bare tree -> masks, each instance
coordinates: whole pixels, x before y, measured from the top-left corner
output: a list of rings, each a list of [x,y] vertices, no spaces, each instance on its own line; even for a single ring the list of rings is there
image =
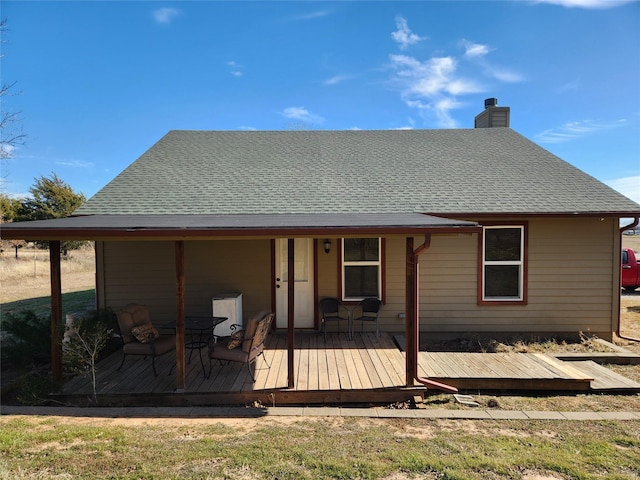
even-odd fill
[[[0,160],[12,158],[15,148],[20,145],[23,145],[26,137],[22,129],[21,112],[6,107],[7,102],[5,97],[12,95],[19,95],[20,93],[13,90],[17,82],[7,84],[3,83],[0,87]],[[5,36],[7,30],[7,19],[0,20],[0,44],[6,43]],[[5,55],[0,53],[0,59]]]

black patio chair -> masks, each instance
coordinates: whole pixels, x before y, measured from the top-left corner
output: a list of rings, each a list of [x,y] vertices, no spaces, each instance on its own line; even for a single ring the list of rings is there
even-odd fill
[[[321,321],[322,323],[321,328],[325,343],[326,341],[326,327],[328,322],[338,322],[338,333],[340,333],[340,322],[343,320],[347,321],[347,336],[350,329],[351,321],[350,313],[347,307],[338,299],[329,297],[321,300],[319,304],[321,315]]]
[[[357,320],[361,322],[361,334],[363,331],[364,322],[375,322],[376,330],[376,337],[380,337],[379,313],[382,303],[378,298],[371,297],[363,299],[354,309],[353,314],[360,312],[359,316],[354,316],[352,319],[352,329],[354,324]],[[351,332],[351,337],[353,337],[353,329]]]

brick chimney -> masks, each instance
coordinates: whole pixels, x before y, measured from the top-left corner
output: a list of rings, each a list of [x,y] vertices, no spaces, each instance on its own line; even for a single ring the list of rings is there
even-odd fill
[[[485,128],[506,127],[510,126],[510,107],[498,107],[497,104],[498,103],[497,98],[489,98],[485,100],[485,110],[476,116],[474,120],[474,128]]]

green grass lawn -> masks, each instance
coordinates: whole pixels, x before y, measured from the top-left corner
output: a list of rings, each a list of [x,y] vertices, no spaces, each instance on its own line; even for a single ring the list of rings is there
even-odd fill
[[[153,479],[417,479],[511,479],[534,478],[571,479],[627,479],[640,477],[640,422],[459,421],[431,420],[326,419],[287,421],[273,418],[241,419],[226,422],[177,420],[162,421],[91,419],[62,419],[54,417],[0,417],[0,478]]]
[[[48,317],[50,314],[51,303],[50,296],[46,296],[4,303],[0,305],[0,326],[8,313],[16,314],[22,311],[31,310],[35,312],[38,317]],[[63,316],[67,313],[86,310],[89,307],[95,305],[95,289],[73,292],[62,294],[62,302]]]

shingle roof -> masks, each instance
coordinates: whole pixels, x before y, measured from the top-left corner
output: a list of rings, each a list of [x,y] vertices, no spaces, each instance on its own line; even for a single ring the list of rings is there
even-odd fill
[[[377,131],[171,131],[82,206],[75,214],[172,215],[366,213],[492,214],[639,213],[640,206],[537,145],[509,128]]]

